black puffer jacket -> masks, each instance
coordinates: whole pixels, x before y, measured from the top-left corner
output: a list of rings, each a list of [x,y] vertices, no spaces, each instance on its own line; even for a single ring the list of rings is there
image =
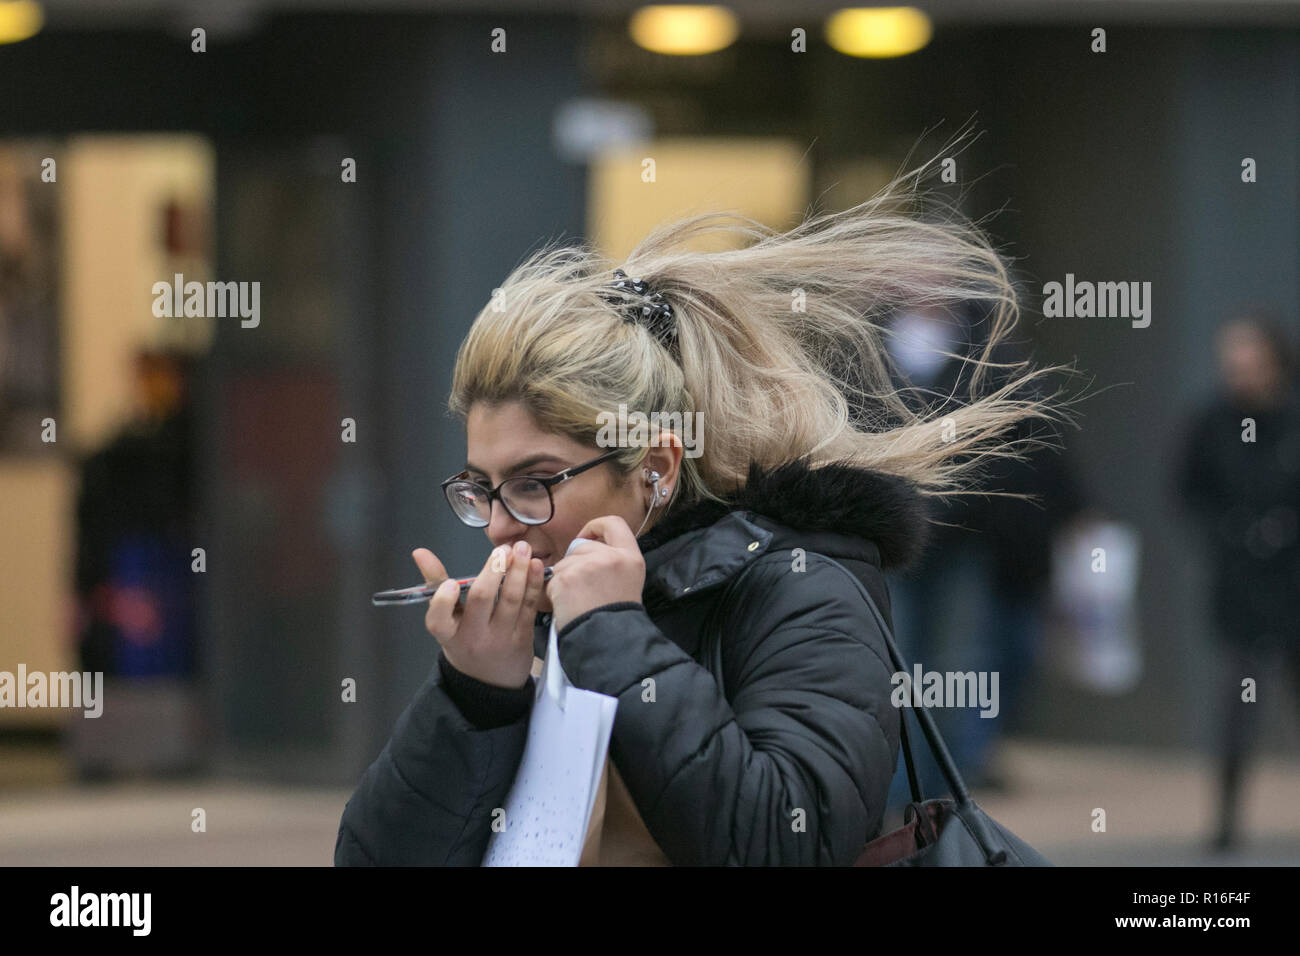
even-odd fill
[[[573,684],[619,698],[610,756],[655,841],[674,865],[848,865],[878,832],[899,749],[899,711],[890,704],[892,671],[886,645],[858,590],[842,571],[821,557],[831,556],[861,580],[889,622],[889,602],[881,567],[908,567],[917,559],[929,527],[920,495],[900,478],[840,464],[815,470],[796,462],[766,473],[752,468],[746,488],[725,506],[712,501],[672,511],[639,540],[648,569],[642,603],[617,603],[594,609],[570,622],[557,637],[561,663]],[[503,805],[526,742],[527,712],[505,725],[483,730],[470,722],[448,693],[443,668],[435,667],[345,807],[336,845],[335,865],[479,865],[487,846],[493,809]],[[534,638],[537,655],[544,656],[550,621],[539,614]],[[643,679],[655,678],[655,701],[642,702]],[[798,808],[805,827],[793,826]]]

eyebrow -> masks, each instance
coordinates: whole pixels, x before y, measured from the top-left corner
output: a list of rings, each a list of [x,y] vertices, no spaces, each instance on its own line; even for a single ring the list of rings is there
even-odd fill
[[[563,458],[550,454],[543,453],[530,456],[518,462],[504,472],[506,476],[543,462],[553,462],[558,463],[565,467]],[[467,461],[465,470],[478,473],[486,476],[490,474],[485,470],[473,465]]]

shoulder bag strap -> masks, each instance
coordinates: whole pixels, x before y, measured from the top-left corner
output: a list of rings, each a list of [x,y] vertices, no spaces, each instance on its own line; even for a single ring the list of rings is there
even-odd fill
[[[935,760],[944,776],[954,800],[960,804],[971,803],[971,796],[932,717],[923,706],[903,708],[914,711]],[[887,645],[893,667],[898,671],[908,676],[908,690],[911,694],[910,672],[896,646],[890,630],[869,592],[859,579],[840,563],[818,552],[817,556],[840,569],[858,590],[877,623]],[[722,636],[718,627],[718,614],[732,591],[754,564],[750,564],[725,587],[704,630],[703,639],[709,643],[705,658],[721,682],[723,672],[721,654]],[[900,714],[900,738],[913,802],[920,804],[923,800],[906,726],[906,713]]]

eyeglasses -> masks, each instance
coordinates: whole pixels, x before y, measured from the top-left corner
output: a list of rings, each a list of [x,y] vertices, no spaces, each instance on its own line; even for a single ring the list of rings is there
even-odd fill
[[[528,476],[508,478],[492,489],[467,478],[468,472],[463,472],[444,481],[441,487],[453,511],[460,520],[471,527],[485,527],[490,523],[492,502],[499,498],[510,515],[525,525],[541,525],[551,520],[554,514],[552,488],[620,454],[618,448],[586,463],[569,468],[552,476],[543,478]]]

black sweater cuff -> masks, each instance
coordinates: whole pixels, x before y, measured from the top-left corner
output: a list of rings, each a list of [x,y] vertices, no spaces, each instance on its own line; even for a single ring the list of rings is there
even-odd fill
[[[439,666],[445,691],[467,720],[479,730],[494,729],[515,722],[529,711],[535,695],[535,682],[531,674],[524,686],[519,688],[505,688],[480,681],[458,670],[440,652]]]

